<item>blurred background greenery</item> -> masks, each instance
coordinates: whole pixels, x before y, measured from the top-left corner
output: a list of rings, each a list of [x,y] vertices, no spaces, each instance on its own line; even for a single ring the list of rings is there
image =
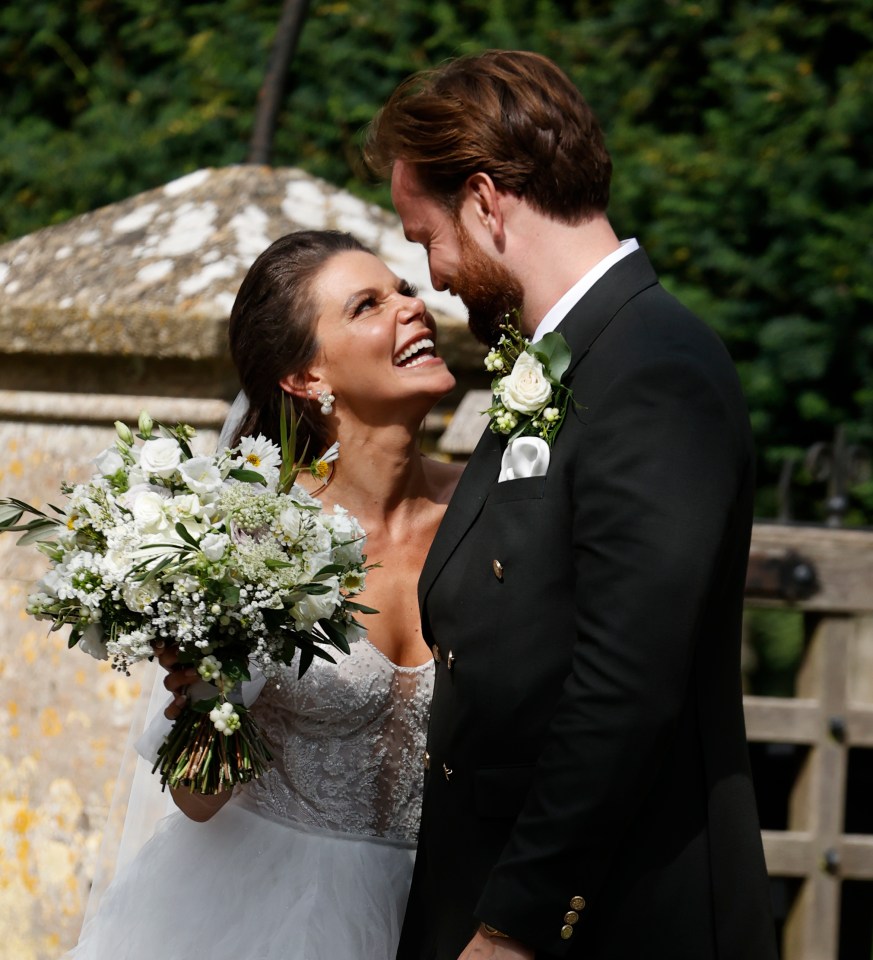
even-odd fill
[[[464,0],[463,4],[433,0],[311,1],[282,102],[272,157],[274,165],[296,166],[389,207],[388,190],[367,177],[360,160],[361,131],[400,78],[451,56],[488,47],[533,49],[554,58],[578,84],[605,125],[616,168],[611,215],[620,236],[638,235],[667,285],[722,335],[741,373],[759,449],[759,516],[776,516],[778,478],[785,463],[796,461],[794,511],[799,520],[821,520],[826,490],[802,464],[802,452],[843,425],[847,442],[869,446],[873,437],[873,127],[869,105],[873,83],[873,6],[866,0],[718,0],[650,2],[643,0]],[[196,168],[244,162],[281,6],[280,2],[160,0],[7,0],[0,12],[0,242],[156,186]],[[873,483],[853,485],[847,523],[873,522]]]

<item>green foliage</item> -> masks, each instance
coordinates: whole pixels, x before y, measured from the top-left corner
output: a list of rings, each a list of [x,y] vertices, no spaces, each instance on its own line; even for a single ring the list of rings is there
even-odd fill
[[[745,674],[749,684],[749,694],[790,697],[795,695],[796,673],[804,650],[804,618],[802,612],[794,610],[746,607],[744,620],[746,647],[751,656],[752,662],[746,665]]]
[[[388,206],[387,189],[368,180],[360,161],[361,131],[400,78],[452,56],[491,46],[533,49],[552,57],[566,69],[601,116],[616,165],[611,216],[620,234],[639,236],[668,287],[721,334],[739,367],[760,451],[760,513],[775,512],[774,485],[782,463],[845,423],[848,441],[873,446],[873,272],[869,231],[873,202],[873,128],[869,121],[868,91],[873,89],[873,10],[865,0],[707,0],[653,4],[635,0],[468,0],[462,5],[441,0],[313,0],[287,86],[272,162],[300,167]],[[81,0],[77,3],[8,0],[0,12],[0,137],[0,239],[10,238],[154,186],[197,168],[243,162],[280,5],[243,0],[191,3],[174,0]],[[873,488],[857,487],[854,519],[873,521]],[[824,489],[811,483],[799,510],[811,518]]]

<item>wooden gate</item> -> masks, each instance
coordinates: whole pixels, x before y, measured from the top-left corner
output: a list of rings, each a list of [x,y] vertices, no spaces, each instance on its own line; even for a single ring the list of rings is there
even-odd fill
[[[772,877],[793,878],[798,888],[786,913],[781,946],[783,960],[842,960],[846,952],[840,950],[841,895],[846,881],[873,881],[873,834],[845,833],[849,760],[851,750],[873,749],[873,531],[760,523],[755,526],[747,587],[747,605],[802,610],[806,641],[793,698],[747,696],[744,701],[749,742],[800,746],[805,754],[790,787],[786,830],[763,830],[767,868]],[[873,795],[864,801],[873,809]]]

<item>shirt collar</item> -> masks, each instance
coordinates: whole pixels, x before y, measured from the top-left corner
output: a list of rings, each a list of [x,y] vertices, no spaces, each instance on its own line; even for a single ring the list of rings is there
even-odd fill
[[[593,286],[600,279],[620,260],[639,249],[639,242],[634,238],[621,241],[619,248],[602,259],[581,277],[557,302],[546,314],[538,326],[532,338],[532,342],[538,342],[546,333],[553,332],[570,311]]]

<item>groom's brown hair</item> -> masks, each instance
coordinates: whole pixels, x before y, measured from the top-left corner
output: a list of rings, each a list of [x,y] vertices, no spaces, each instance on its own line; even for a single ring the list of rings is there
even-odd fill
[[[612,166],[599,125],[590,107],[564,72],[550,60],[532,52],[491,50],[455,59],[435,69],[416,74],[400,84],[370,126],[363,151],[370,170],[387,177],[396,159],[412,165],[422,186],[450,211],[455,211],[466,178],[479,171],[489,174],[498,188],[522,198],[540,212],[556,220],[573,224],[607,209]]]

